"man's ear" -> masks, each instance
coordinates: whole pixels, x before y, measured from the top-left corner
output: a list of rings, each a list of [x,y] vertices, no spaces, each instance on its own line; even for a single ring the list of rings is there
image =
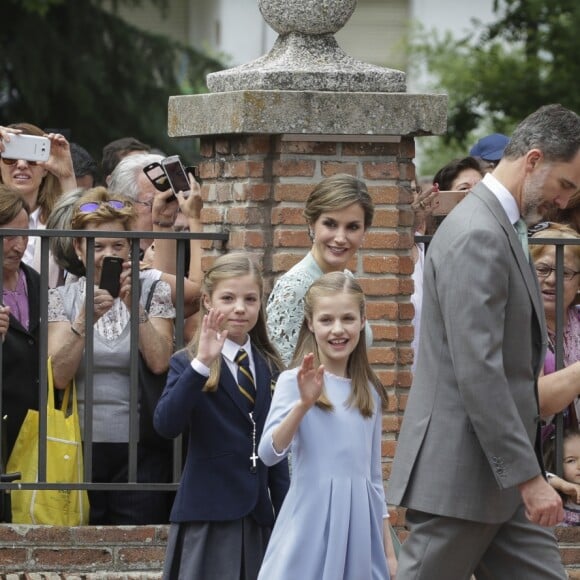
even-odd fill
[[[526,155],[526,168],[528,172],[532,172],[536,167],[539,164],[544,160],[544,156],[542,150],[535,148],[529,151]]]

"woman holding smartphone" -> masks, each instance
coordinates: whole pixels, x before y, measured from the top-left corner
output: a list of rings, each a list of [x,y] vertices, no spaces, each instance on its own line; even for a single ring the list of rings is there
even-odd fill
[[[63,135],[53,133],[47,134],[37,126],[27,123],[18,123],[0,128],[0,182],[19,193],[30,207],[29,229],[43,229],[55,203],[62,193],[76,188],[76,182],[69,143]],[[40,162],[3,156],[7,143],[18,134],[48,137],[50,144],[50,154],[46,162]],[[27,264],[40,272],[40,237],[29,237],[28,245],[23,260]],[[49,262],[49,284],[52,288],[62,282],[60,270],[51,258]]]
[[[140,280],[141,291],[139,305],[131,307],[131,274],[129,258],[130,245],[126,238],[96,237],[94,243],[95,286],[92,308],[93,313],[93,425],[93,482],[126,482],[128,469],[131,315],[139,315],[139,355],[151,373],[160,374],[167,370],[172,349],[174,312],[169,285],[161,280],[155,283],[145,277]],[[77,281],[49,292],[48,352],[52,358],[55,387],[63,389],[74,377],[77,385],[81,422],[84,417],[85,389],[85,368],[82,364],[86,337],[86,277],[81,277]],[[168,521],[168,498],[166,492],[89,491],[91,508],[90,523],[96,525],[160,524]],[[74,242],[79,262],[85,268],[87,264],[87,241],[82,236],[82,230],[101,230],[105,232],[128,232],[135,217],[134,205],[125,198],[108,193],[106,189],[99,187],[87,191],[74,205],[70,229],[81,231]],[[137,481],[161,483],[170,481],[171,467],[168,455],[159,448],[140,442],[138,446]],[[123,261],[118,280],[102,280],[106,273],[104,263],[111,256]],[[117,298],[100,286],[107,285],[116,294],[115,281],[119,291]]]

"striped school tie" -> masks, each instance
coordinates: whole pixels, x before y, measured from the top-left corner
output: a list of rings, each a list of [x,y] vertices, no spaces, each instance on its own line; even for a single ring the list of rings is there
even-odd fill
[[[251,371],[249,363],[249,358],[247,353],[244,349],[240,349],[236,356],[235,361],[238,366],[237,375],[237,379],[238,387],[243,396],[250,402],[252,406],[255,404],[256,392],[256,388],[254,378]]]

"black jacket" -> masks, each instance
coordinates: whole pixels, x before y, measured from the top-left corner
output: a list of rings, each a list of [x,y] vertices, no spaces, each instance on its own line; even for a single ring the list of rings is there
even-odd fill
[[[8,458],[15,442],[21,425],[29,408],[38,410],[39,400],[39,352],[40,308],[40,277],[37,272],[25,264],[21,264],[21,268],[25,273],[27,284],[29,311],[29,330],[25,329],[11,313],[9,329],[2,347],[2,415],[7,417],[4,421],[5,425],[2,431],[7,437],[7,441],[2,440],[2,453],[4,461]]]

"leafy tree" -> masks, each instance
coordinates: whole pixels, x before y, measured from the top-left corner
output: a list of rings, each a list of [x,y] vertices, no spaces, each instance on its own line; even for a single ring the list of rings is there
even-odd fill
[[[558,102],[574,110],[580,111],[580,60],[577,56],[580,52],[580,2],[576,0],[494,0],[494,11],[498,20],[486,26],[474,21],[472,31],[464,38],[454,38],[449,34],[442,36],[420,32],[421,39],[413,42],[411,54],[422,62],[431,76],[437,80],[433,88],[442,89],[449,94],[448,134],[441,141],[430,142],[428,149],[456,151],[459,147],[465,155],[470,146],[480,135],[495,131],[509,134],[516,123],[543,104]]]
[[[167,105],[169,96],[189,91],[203,92],[207,73],[222,69],[223,65],[217,59],[163,37],[138,30],[102,7],[103,0],[4,0],[2,4],[2,26],[0,30],[0,125],[26,120],[44,128],[69,128],[73,140],[83,145],[99,160],[103,144],[120,137],[132,135],[169,153],[184,148],[167,136]],[[168,9],[166,0],[148,0],[162,12]],[[137,8],[144,0],[116,0]]]

